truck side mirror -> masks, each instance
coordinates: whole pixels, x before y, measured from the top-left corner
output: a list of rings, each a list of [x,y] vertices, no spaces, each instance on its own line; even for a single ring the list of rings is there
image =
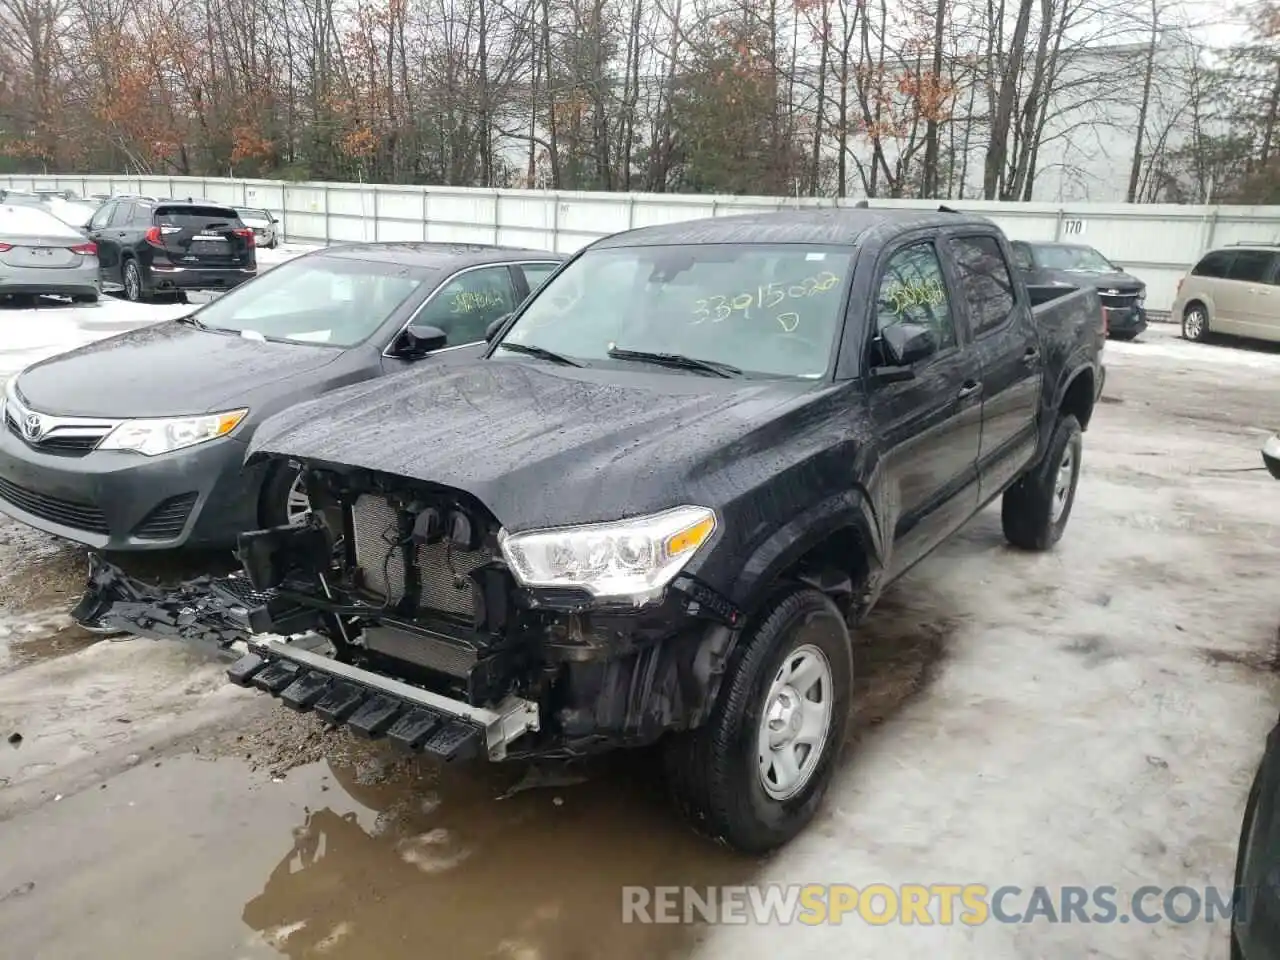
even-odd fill
[[[410,324],[401,335],[396,353],[403,358],[418,358],[443,347],[447,344],[447,334],[438,327],[427,325]]]
[[[937,337],[931,328],[923,325],[909,322],[901,322],[886,327],[882,332],[882,340],[891,365],[899,367],[910,367],[934,354],[938,348]]]
[[[485,341],[490,343],[494,339],[505,323],[509,320],[512,315],[510,312],[497,318],[486,327],[485,334]]]

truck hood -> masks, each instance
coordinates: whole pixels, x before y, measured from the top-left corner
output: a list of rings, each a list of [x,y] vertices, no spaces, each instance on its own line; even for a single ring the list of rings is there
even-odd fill
[[[177,322],[163,322],[83,346],[32,365],[20,374],[16,386],[24,402],[37,411],[53,415],[122,418],[170,416],[204,413],[246,404],[251,393],[310,376],[339,357],[343,351],[310,345],[249,340],[236,335],[204,331]]]
[[[752,486],[743,472],[765,477],[797,462],[782,449],[802,446],[822,429],[805,411],[835,387],[806,381],[747,381],[619,369],[555,367],[536,362],[480,360],[444,371],[413,371],[350,387],[286,410],[261,424],[249,446],[248,461],[267,455],[367,469],[461,489],[476,497],[510,530],[617,519],[691,502],[715,507]]]

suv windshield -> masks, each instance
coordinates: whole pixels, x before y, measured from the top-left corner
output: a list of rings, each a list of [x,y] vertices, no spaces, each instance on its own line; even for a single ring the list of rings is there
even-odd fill
[[[1089,272],[1116,272],[1116,267],[1094,248],[1085,246],[1034,245],[1036,259],[1042,268],[1054,270]]]
[[[637,359],[625,359],[625,352],[677,355],[735,368],[748,376],[819,378],[826,372],[838,331],[852,255],[849,247],[790,244],[708,244],[691,247],[661,246],[599,249],[586,252],[540,288],[503,340],[593,364],[635,366]],[[528,358],[529,350],[503,350],[499,345],[492,356],[496,359]]]
[[[252,219],[265,221],[269,220],[269,215],[267,211],[263,209],[241,208],[236,208],[237,214],[244,220]]]
[[[429,273],[400,264],[311,256],[285,263],[232,290],[198,311],[195,317],[204,327],[261,336],[266,339],[301,341],[349,348],[369,337],[428,281]]]

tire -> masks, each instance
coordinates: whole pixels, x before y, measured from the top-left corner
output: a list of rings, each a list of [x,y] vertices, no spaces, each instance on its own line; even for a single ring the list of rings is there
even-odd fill
[[[1210,323],[1207,309],[1198,302],[1184,309],[1181,325],[1181,331],[1183,338],[1194,342],[1204,342],[1210,337]]]
[[[144,302],[147,297],[143,285],[141,272],[136,261],[132,258],[125,261],[122,272],[124,298],[132,302]]]
[[[1237,849],[1236,862],[1234,872],[1234,889],[1238,891],[1244,887],[1244,857],[1261,798],[1262,780],[1265,763],[1265,756],[1254,778],[1246,802]],[[1231,960],[1244,960],[1237,938],[1236,928],[1238,917],[1233,913],[1231,924]]]
[[[259,504],[259,519],[264,527],[284,526],[301,520],[305,515],[297,512],[300,503],[294,496],[294,488],[300,476],[298,471],[282,465],[273,468],[261,490]],[[291,507],[290,501],[292,497],[295,501]]]
[[[713,712],[701,728],[674,736],[663,746],[667,785],[680,812],[698,832],[745,854],[762,854],[778,848],[797,835],[811,821],[828,788],[845,741],[852,686],[851,640],[842,614],[828,597],[812,589],[794,588],[779,595],[743,637],[732,655]],[[788,714],[811,719],[816,743],[782,743],[776,755],[767,744],[768,730],[762,729],[772,704],[784,739],[804,730],[784,722]],[[786,671],[799,664],[805,676],[817,673],[819,680],[808,692],[818,691],[820,701],[794,697],[795,688],[780,686]],[[788,787],[772,760],[788,750],[794,759],[801,748],[796,779]],[[801,710],[787,706],[803,702]],[[768,771],[761,757],[769,757]]]
[[[1082,448],[1082,431],[1074,415],[1063,415],[1056,423],[1045,457],[1003,494],[1002,503],[1002,525],[1005,538],[1014,546],[1025,550],[1045,551],[1053,547],[1062,536],[1071,513],[1078,483]]]
[[[96,294],[83,294],[73,296],[72,299],[73,303],[82,304],[96,304],[99,300],[99,296]]]

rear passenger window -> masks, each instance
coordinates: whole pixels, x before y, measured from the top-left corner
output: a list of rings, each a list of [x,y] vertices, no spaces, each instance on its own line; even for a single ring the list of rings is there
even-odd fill
[[[876,327],[878,335],[898,323],[907,322],[929,327],[934,331],[940,352],[956,345],[957,339],[943,272],[932,242],[926,241],[908,246],[893,254],[886,265],[877,296],[876,311]]]
[[[969,306],[974,326],[974,337],[1001,326],[1014,309],[1013,286],[1006,261],[997,241],[990,235],[952,239],[951,245],[959,272],[961,290]]]
[[[135,204],[130,201],[122,201],[116,204],[109,226],[126,226],[130,221]]]
[[[93,230],[99,230],[105,228],[110,220],[116,206],[115,204],[108,202],[98,209],[89,221],[89,228]]]
[[[1243,249],[1236,252],[1227,275],[1228,279],[1258,283],[1267,282],[1271,278],[1274,255],[1271,251]]]
[[[1226,278],[1231,265],[1232,253],[1228,251],[1213,251],[1205,256],[1192,270],[1192,275],[1214,278]]]

